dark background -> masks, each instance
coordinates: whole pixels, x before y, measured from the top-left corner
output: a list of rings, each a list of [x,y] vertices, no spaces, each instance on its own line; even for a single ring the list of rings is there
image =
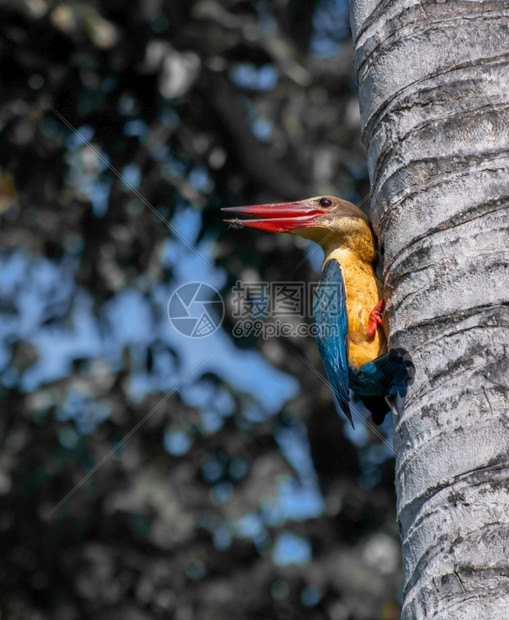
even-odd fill
[[[0,475],[1,619],[151,619],[370,619],[399,617],[398,591],[401,580],[391,452],[360,420],[354,433],[336,413],[313,338],[232,338],[232,288],[237,281],[317,281],[322,253],[296,237],[231,229],[221,221],[220,207],[334,194],[358,203],[368,191],[346,7],[342,0],[159,0],[68,3],[50,0],[17,0],[0,4],[0,313],[1,470]],[[167,320],[166,305],[177,285],[197,280],[219,289],[227,305],[222,328],[207,339],[182,338]],[[382,429],[390,439],[392,423],[388,418]]]

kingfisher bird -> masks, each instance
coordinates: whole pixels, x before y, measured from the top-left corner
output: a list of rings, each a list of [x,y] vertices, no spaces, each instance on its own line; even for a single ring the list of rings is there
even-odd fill
[[[313,298],[313,319],[316,327],[318,348],[338,406],[354,427],[350,407],[350,389],[371,413],[374,422],[379,426],[391,409],[399,414],[403,406],[408,386],[412,383],[415,371],[410,354],[402,348],[387,349],[386,325],[383,319],[384,310],[383,285],[375,272],[378,256],[375,238],[367,217],[357,206],[334,196],[317,196],[300,201],[225,208],[221,211],[246,216],[252,216],[258,219],[225,219],[227,223],[240,228],[247,227],[267,231],[288,233],[309,239],[320,245],[324,253],[322,276]],[[335,303],[331,303],[331,294],[335,294]]]

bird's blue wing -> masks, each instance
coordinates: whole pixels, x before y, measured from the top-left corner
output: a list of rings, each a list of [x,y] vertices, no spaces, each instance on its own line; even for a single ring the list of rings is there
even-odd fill
[[[322,360],[339,408],[346,416],[354,428],[349,405],[349,378],[347,353],[348,355],[348,327],[346,303],[346,294],[343,276],[340,265],[335,259],[331,259],[326,264],[319,284],[315,292],[313,303],[313,311],[315,328],[317,333],[316,338]]]

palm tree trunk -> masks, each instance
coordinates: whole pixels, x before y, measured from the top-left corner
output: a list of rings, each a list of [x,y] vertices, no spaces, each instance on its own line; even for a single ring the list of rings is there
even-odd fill
[[[509,417],[508,413],[509,345],[509,3],[500,1],[430,2],[351,0],[351,20],[355,43],[363,132],[374,191],[371,208],[374,227],[385,250],[384,263],[392,346],[403,346],[412,353],[417,372],[404,413],[395,422],[397,508],[403,547],[404,586],[403,619],[509,618]]]

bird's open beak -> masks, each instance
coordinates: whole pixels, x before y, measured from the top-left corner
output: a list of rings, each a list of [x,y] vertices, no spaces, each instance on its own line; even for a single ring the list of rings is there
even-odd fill
[[[316,206],[308,204],[304,201],[299,202],[294,202],[278,203],[239,207],[223,208],[222,211],[235,214],[253,216],[260,219],[248,220],[235,218],[233,219],[226,219],[225,222],[229,223],[236,227],[247,227],[259,229],[272,232],[291,232],[295,229],[316,226],[316,221],[319,216],[327,213],[327,211]]]

